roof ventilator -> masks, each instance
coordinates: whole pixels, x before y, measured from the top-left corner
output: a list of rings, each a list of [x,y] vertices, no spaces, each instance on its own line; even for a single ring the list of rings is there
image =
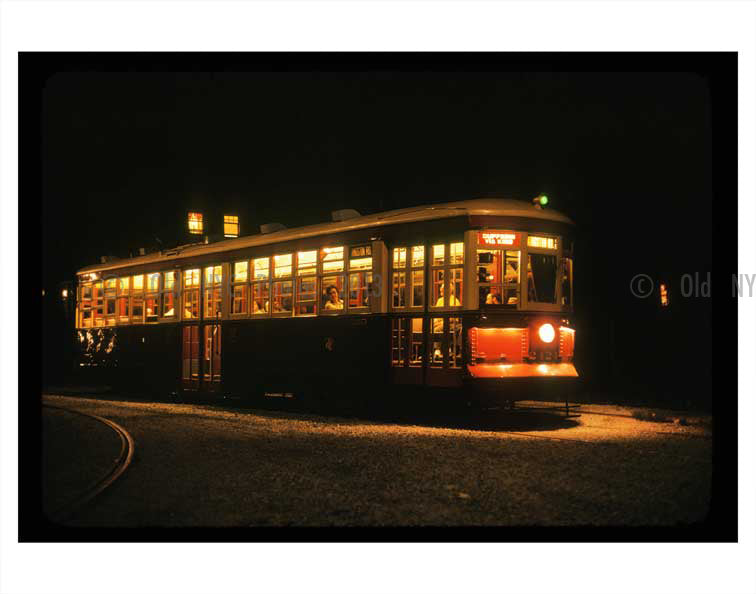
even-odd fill
[[[338,210],[332,211],[331,216],[333,222],[341,222],[360,217],[362,216],[361,213],[356,210],[352,209],[342,209]]]
[[[261,234],[268,234],[287,229],[283,224],[279,223],[268,223],[260,225],[260,230]]]

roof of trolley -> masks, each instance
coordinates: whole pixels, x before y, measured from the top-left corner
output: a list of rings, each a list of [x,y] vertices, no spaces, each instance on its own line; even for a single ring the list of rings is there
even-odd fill
[[[141,256],[88,266],[80,269],[78,273],[96,272],[149,264],[196,256],[246,248],[323,235],[391,225],[462,216],[493,216],[538,219],[572,225],[573,221],[563,214],[551,209],[538,209],[530,202],[507,199],[482,198],[469,200],[412,207],[361,216],[338,222],[327,222],[263,234],[258,234],[223,240],[208,244],[202,243],[190,244]]]

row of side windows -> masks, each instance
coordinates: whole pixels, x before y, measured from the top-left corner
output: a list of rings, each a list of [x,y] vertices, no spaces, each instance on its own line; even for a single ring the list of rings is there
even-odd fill
[[[427,348],[424,338],[423,317],[413,317],[411,318],[396,318],[392,320],[392,335],[391,362],[393,367],[422,367],[426,359],[429,367],[437,367],[458,368],[462,366],[462,328],[461,319],[457,317],[441,318],[427,318],[426,329],[428,335]]]
[[[365,312],[369,310],[372,296],[379,293],[374,285],[372,248],[369,244],[347,248],[340,246],[253,259],[233,263],[231,271],[231,316],[313,316],[319,314],[336,315],[349,312]],[[223,268],[220,264],[206,267],[105,279],[80,283],[78,299],[78,327],[98,327],[182,319],[218,319],[222,314]]]
[[[435,244],[429,247],[430,259],[426,258],[426,246],[420,245],[394,247],[392,251],[391,294],[391,306],[393,310],[414,309],[422,309],[425,305],[426,292],[425,287],[426,263],[430,279],[429,288],[430,292],[428,306],[431,308],[462,307],[463,301],[464,244],[460,242],[445,244]]]

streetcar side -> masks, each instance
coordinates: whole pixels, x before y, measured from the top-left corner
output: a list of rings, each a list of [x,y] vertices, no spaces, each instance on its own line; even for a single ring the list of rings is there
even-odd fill
[[[451,215],[439,216],[431,210],[369,220],[363,224],[326,225],[306,233],[295,231],[207,246],[201,245],[79,271],[77,288],[76,339],[79,346],[79,369],[92,382],[132,391],[251,396],[279,394],[313,397],[379,398],[397,388],[445,391],[457,399],[476,395],[497,402],[510,402],[525,397],[550,398],[578,375],[573,362],[575,330],[572,318],[572,277],[573,247],[570,224],[505,201],[465,201]]]

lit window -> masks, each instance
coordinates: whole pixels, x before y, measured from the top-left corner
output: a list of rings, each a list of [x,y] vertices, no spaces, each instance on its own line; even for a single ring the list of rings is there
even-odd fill
[[[147,291],[148,293],[145,298],[145,320],[148,322],[152,322],[157,321],[159,313],[160,296],[158,293],[160,285],[161,273],[151,273],[147,275]]]
[[[175,286],[175,272],[171,271],[164,273],[164,290],[173,290]]]
[[[260,258],[254,259],[254,280],[268,279],[269,275],[269,258]]]
[[[350,255],[350,261],[349,266],[350,270],[368,270],[372,268],[372,257],[371,246],[363,246],[351,248]]]
[[[269,284],[268,280],[269,276],[270,259],[267,257],[262,258],[257,258],[253,260],[253,282],[251,286],[251,291],[250,310],[253,315],[264,315],[270,312],[269,289]]]
[[[358,272],[349,274],[349,291],[348,306],[350,310],[354,309],[365,308],[370,305],[370,291],[372,287],[372,272]]]
[[[407,307],[422,307],[424,303],[424,280],[425,246],[420,245],[409,248],[399,247],[393,249],[391,282],[392,280],[391,295],[391,305],[393,309],[399,309]]]
[[[443,307],[446,305],[444,297],[444,279],[445,281],[444,269],[432,270],[432,295],[430,304],[434,307]]]
[[[188,229],[191,234],[203,234],[203,217],[202,213],[194,212],[188,212]]]
[[[104,303],[103,286],[101,281],[100,281],[93,284],[93,299],[92,322],[95,327],[102,326],[104,325]]]
[[[147,292],[155,292],[159,291],[160,273],[153,273],[147,275]]]
[[[104,280],[105,311],[106,325],[111,326],[115,325],[116,321],[116,306],[117,280],[116,278],[109,278]]]
[[[176,271],[171,271],[163,273],[162,315],[162,317],[170,318],[175,316],[175,302],[176,298],[174,293],[175,287],[176,275]]]
[[[200,269],[189,269],[184,271],[184,287],[187,288],[194,287],[198,287],[200,283]]]
[[[395,308],[403,308],[406,304],[406,271],[398,271],[392,273],[392,306]]]
[[[403,247],[393,248],[393,268],[403,268],[406,263],[406,248]]]
[[[236,262],[234,265],[234,282],[246,282],[248,275],[248,261],[243,261],[241,262]]]
[[[242,284],[234,285],[233,289],[232,310],[233,314],[247,314],[247,302],[248,284]]]
[[[299,275],[308,274],[316,274],[316,266],[317,250],[312,250],[314,251],[298,252],[297,257],[297,266]]]
[[[461,242],[450,244],[450,264],[464,264],[464,244]]]
[[[331,315],[343,313],[345,308],[344,301],[344,276],[340,274],[336,275],[325,275],[321,277],[321,285],[322,291],[320,312]]]
[[[412,249],[412,268],[424,266],[425,247],[421,245],[422,246],[414,246]]]
[[[129,291],[129,277],[123,277],[118,279],[118,295],[127,295]]]
[[[261,282],[256,282],[252,284],[252,298],[251,302],[252,312],[255,315],[263,315],[269,313],[270,308],[269,305],[269,284],[266,280]]]
[[[183,314],[182,319],[197,319],[199,316],[199,301],[200,269],[189,269],[184,271],[183,280],[184,285],[183,302]]]
[[[224,237],[239,237],[239,223],[238,216],[232,215],[224,215]]]
[[[668,306],[669,301],[668,300],[668,296],[667,289],[665,284],[661,284],[660,287],[661,305],[664,307]]]
[[[292,254],[286,254],[282,255],[274,255],[274,277],[279,278],[291,276],[292,272]]]
[[[141,296],[131,296],[131,317],[132,321],[138,323],[143,321],[144,307],[144,298]]]
[[[130,312],[130,318],[132,322],[139,323],[144,322],[144,298],[143,294],[144,286],[144,275],[132,276],[131,283]]]
[[[184,299],[184,319],[197,319],[199,316],[199,289],[192,289],[184,292],[183,301]]]
[[[409,365],[412,367],[420,367],[423,365],[424,355],[423,324],[423,318],[416,317],[418,318],[412,318],[411,323],[410,348],[410,360]]]
[[[248,277],[249,261],[235,262],[233,275],[234,283],[232,297],[232,314],[247,314],[247,303],[248,287],[247,283]]]
[[[432,332],[430,337],[431,347],[430,359],[429,362],[431,367],[443,367],[443,342],[444,318],[431,318],[431,326]]]
[[[492,249],[477,249],[477,270],[479,301],[480,306],[502,305],[516,308],[519,300],[519,274],[520,250]]]
[[[152,322],[157,321],[159,312],[159,304],[160,302],[159,295],[147,295],[145,299],[145,320],[148,322]]]
[[[273,293],[272,298],[273,302],[272,309],[272,314],[291,314],[292,310],[293,284],[291,280],[285,281],[277,281],[273,283]]]
[[[222,266],[218,265],[213,266],[205,267],[205,285],[216,285],[222,282]]]
[[[338,247],[329,247],[321,249],[321,255],[322,269],[323,273],[338,272],[342,272],[344,269],[344,246]]]
[[[80,286],[79,317],[79,327],[91,327],[92,323],[92,286],[88,284]]]
[[[221,289],[220,285],[222,281],[222,266],[218,265],[205,267],[204,317],[207,319],[217,319],[221,314]]]
[[[461,307],[463,299],[463,280],[464,244],[460,242],[446,244],[437,244],[432,246],[432,264],[430,280],[430,297],[429,306],[434,308],[449,307]],[[448,251],[448,259],[446,256]]]
[[[538,236],[530,235],[529,234],[527,243],[529,248],[530,247],[553,250],[557,250],[557,239],[553,237]]]
[[[297,280],[297,304],[295,312],[296,316],[311,315],[315,315],[316,311],[316,276],[300,276]]]
[[[129,296],[120,296],[117,298],[116,309],[116,313],[118,320],[119,324],[127,324],[129,321]]]

